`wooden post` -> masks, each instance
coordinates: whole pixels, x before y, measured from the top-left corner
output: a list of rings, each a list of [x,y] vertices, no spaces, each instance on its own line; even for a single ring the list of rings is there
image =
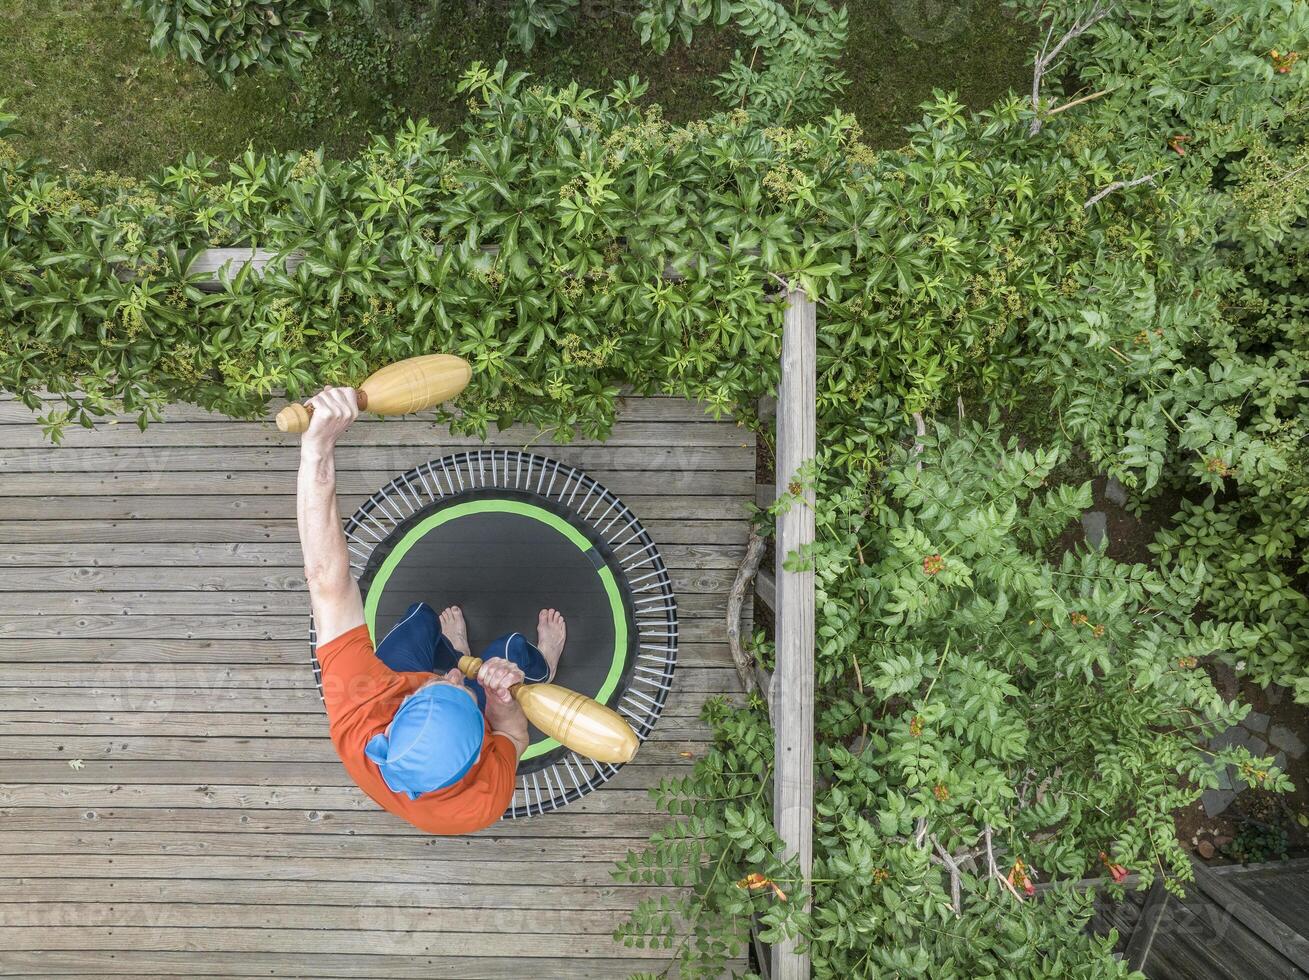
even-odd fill
[[[815,613],[814,573],[785,571],[782,565],[786,555],[815,541],[813,488],[807,488],[803,498],[778,518],[776,550],[776,662],[773,715],[775,733],[774,822],[789,854],[797,857],[807,892],[812,863]],[[777,489],[784,494],[804,464],[815,457],[816,447],[816,305],[801,291],[792,289],[787,294],[777,406]],[[797,952],[794,940],[773,946],[771,980],[809,980],[810,958]]]

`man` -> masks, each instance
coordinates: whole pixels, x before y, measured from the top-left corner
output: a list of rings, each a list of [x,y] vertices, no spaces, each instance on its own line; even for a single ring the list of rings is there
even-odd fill
[[[365,622],[360,588],[351,575],[346,544],[336,503],[334,455],[336,442],[359,415],[353,388],[328,388],[307,402],[313,407],[312,422],[302,438],[297,497],[298,526],[318,643],[317,649],[331,737],[344,766],[363,791],[381,806],[431,834],[462,834],[481,829],[497,821],[512,800],[518,759],[529,743],[526,717],[508,692],[514,683],[547,681],[553,677],[565,642],[565,621],[553,608],[540,611],[537,646],[516,633],[494,640],[481,655],[485,663],[476,681],[467,681],[457,667],[458,656],[470,653],[462,611],[451,605],[438,616],[425,602],[412,605],[401,622],[374,648]]]

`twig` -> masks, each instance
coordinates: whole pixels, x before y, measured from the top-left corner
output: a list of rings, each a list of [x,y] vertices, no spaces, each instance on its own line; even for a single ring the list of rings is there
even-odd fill
[[[935,835],[931,835],[931,842],[941,862],[947,869],[950,875],[951,905],[956,915],[961,914],[962,909],[961,898],[960,869],[954,859],[944,848]]]
[[[984,835],[985,846],[988,863],[988,875],[1002,883],[1020,902],[1024,900],[1007,876],[1001,873],[995,860],[993,849],[993,831],[989,824],[985,826]]]
[[[1076,106],[1099,98],[1109,93],[1113,89],[1104,89],[1062,104],[1049,110],[1046,114],[1046,118],[1060,113],[1068,109]]]
[[[1110,194],[1120,190],[1128,189],[1146,183],[1153,183],[1154,179],[1163,171],[1159,171],[1128,181],[1116,181],[1108,185],[1094,195],[1083,204],[1084,209],[1089,209]]]
[[[1031,95],[1034,115],[1029,131],[1029,136],[1035,136],[1040,132],[1043,122],[1040,113],[1040,94],[1044,74],[1055,61],[1068,43],[1080,36],[1109,14],[1113,7],[1113,3],[1103,8],[1097,3],[1084,20],[1076,20],[1066,34],[1050,49],[1049,44],[1054,28],[1053,18],[1040,52],[1035,60]]]
[[[730,653],[745,694],[759,694],[759,688],[754,669],[755,664],[753,656],[747,651],[741,641],[742,610],[745,594],[755,580],[765,549],[765,540],[752,528],[750,532],[745,556],[738,570],[729,594],[727,609],[727,630]]]
[[[918,438],[913,449],[913,453],[916,457],[922,453],[924,446],[921,440],[926,434],[926,428],[924,418],[920,412],[913,412],[912,415],[914,419]],[[921,473],[923,465],[921,459],[916,462],[916,471]]]

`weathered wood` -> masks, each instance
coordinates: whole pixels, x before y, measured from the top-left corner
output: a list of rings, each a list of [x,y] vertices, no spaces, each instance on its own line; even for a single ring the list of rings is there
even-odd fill
[[[88,566],[62,567],[7,567],[0,565],[0,591],[78,592],[92,590],[108,593],[137,591],[177,591],[214,592],[224,590],[304,593],[305,588],[303,572],[299,566],[280,569],[236,566],[221,568],[186,566],[157,567],[137,566],[110,568]],[[728,570],[701,569],[671,566],[668,546],[660,548],[677,596],[702,595],[723,596],[730,586],[733,577]]]
[[[90,736],[115,735],[165,735],[183,737],[203,736],[217,738],[259,737],[267,739],[321,737],[326,733],[326,717],[310,713],[257,714],[250,711],[158,710],[128,708],[82,711],[63,711],[58,716],[38,707],[0,711],[0,735],[67,735]],[[694,712],[697,708],[694,702],[680,715],[671,708],[651,735],[651,740],[705,740],[708,730]]]
[[[383,812],[348,780],[326,737],[326,720],[308,669],[304,583],[294,528],[294,445],[264,421],[231,421],[189,406],[169,407],[168,421],[141,432],[129,424],[69,430],[63,448],[48,448],[23,404],[0,397],[0,716],[0,949],[0,973],[94,976],[611,977],[665,969],[664,955],[617,946],[609,934],[638,900],[674,891],[613,882],[612,862],[669,821],[646,792],[657,779],[686,772],[710,734],[698,715],[707,698],[737,689],[723,626],[730,580],[744,553],[754,470],[753,435],[734,424],[711,422],[700,407],[668,398],[624,398],[612,441],[554,445],[526,426],[491,435],[491,443],[574,460],[634,507],[659,543],[680,601],[679,668],[661,721],[634,761],[603,788],[553,815],[500,824],[463,838],[430,838]],[[429,418],[359,422],[342,451],[340,483],[345,511],[414,464],[481,443],[433,426]]]
[[[252,495],[285,494],[295,481],[292,470],[193,472],[165,468],[152,471],[119,471],[83,470],[57,483],[62,494],[76,496],[128,495],[221,494]],[[753,484],[753,475],[746,470],[720,471],[716,470],[618,471],[601,466],[587,469],[588,475],[620,495],[661,493],[685,496],[736,494],[747,496]],[[371,494],[398,475],[434,457],[425,452],[415,452],[403,459],[398,454],[394,464],[375,469],[338,471],[338,491],[343,494]],[[2,483],[6,496],[48,496],[52,490],[52,474],[48,472],[7,473]]]
[[[229,518],[216,520],[198,518],[190,520],[147,520],[125,521],[57,520],[0,521],[0,541],[23,543],[71,544],[105,542],[149,543],[154,542],[219,543],[267,542],[293,543],[297,540],[295,524],[290,520],[256,521]],[[642,521],[657,544],[735,544],[744,538],[748,525],[745,521],[683,520]]]
[[[104,591],[62,592],[58,598],[64,615],[131,617],[224,615],[258,617],[296,616],[304,628],[308,609],[307,596],[299,591],[274,592],[246,591]],[[27,619],[38,620],[44,618],[43,610],[50,600],[49,593],[17,591],[0,594],[0,618],[10,619],[16,634]],[[679,618],[687,620],[706,619],[721,620],[726,613],[728,598],[720,594],[690,594],[678,598]],[[505,628],[525,627],[531,624],[513,624]]]
[[[26,902],[62,905],[73,899],[101,904],[129,915],[131,904],[167,901],[178,907],[212,908],[219,903],[237,915],[242,908],[274,908],[280,905],[309,906],[323,911],[342,906],[368,910],[399,908],[421,911],[432,909],[446,913],[454,907],[474,909],[489,907],[529,910],[572,910],[585,907],[593,910],[627,912],[639,899],[675,895],[676,889],[612,884],[540,887],[462,882],[451,884],[341,881],[340,887],[325,888],[313,880],[239,880],[239,888],[224,878],[194,879],[180,877],[167,883],[165,892],[158,880],[103,877],[75,878],[0,878],[0,913],[8,923],[10,915],[21,916],[20,907]],[[272,912],[264,921],[279,921]]]
[[[1168,900],[1168,896],[1161,877],[1156,879],[1147,896],[1140,915],[1132,932],[1124,957],[1131,970],[1139,971],[1143,969],[1163,917],[1163,913]]]
[[[772,572],[765,569],[760,569],[756,577],[755,586],[755,594],[764,604],[768,608],[775,611],[777,602],[776,595],[776,581]]]
[[[216,495],[113,495],[101,497],[74,497],[55,495],[36,497],[5,497],[0,483],[0,520],[17,521],[61,519],[73,521],[187,519],[201,513],[207,521],[231,518],[249,520],[295,520],[295,498],[289,485],[283,493],[246,498]],[[623,501],[646,522],[657,520],[744,520],[748,512],[738,495],[697,495],[692,502],[670,494],[624,495]],[[338,495],[340,513],[351,514],[370,494]]]
[[[225,635],[235,639],[293,640],[306,638],[307,616],[171,615],[82,615],[66,614],[16,617],[0,620],[0,636],[19,638],[95,637],[104,638],[199,638]],[[706,642],[723,637],[722,617],[716,616],[710,619],[689,618],[679,624],[680,635],[692,642]]]
[[[308,724],[317,724],[322,718],[322,706],[315,688],[308,686],[299,690],[281,690],[205,688],[26,688],[10,691],[0,690],[0,711],[105,712],[109,711],[200,712],[207,710],[214,712],[266,713],[305,716]],[[737,693],[685,691],[679,684],[680,672],[675,677],[671,692],[677,696],[664,708],[664,717],[696,717],[710,698]]]
[[[57,549],[48,545],[14,544],[0,549],[0,567],[42,567],[63,568],[89,566],[93,568],[160,567],[194,566],[210,568],[246,567],[274,567],[303,573],[298,545],[287,543],[242,542],[230,543],[60,543]],[[745,543],[743,539],[738,545],[707,546],[687,545],[660,546],[660,552],[670,566],[682,569],[736,569],[744,553]]]
[[[112,664],[147,665],[165,667],[175,664],[201,664],[214,667],[230,664],[285,665],[300,669],[307,663],[307,638],[303,636],[290,640],[237,640],[142,638],[95,639],[78,637],[64,639],[0,638],[0,663],[103,665]],[[684,640],[679,643],[679,669],[732,665],[726,642],[693,642]],[[60,678],[71,676],[73,672],[63,671]]]
[[[0,453],[0,473],[7,475],[25,473],[51,474],[136,473],[148,477],[165,471],[219,474],[238,472],[282,473],[293,487],[299,456],[298,443],[284,446],[205,446],[40,448],[11,450]],[[615,447],[570,445],[549,447],[549,458],[588,471],[604,468],[611,472],[753,472],[755,464],[734,447],[710,446],[655,446]],[[415,457],[413,446],[362,446],[340,445],[336,451],[337,473],[386,470],[395,475],[443,454],[436,445]]]
[[[1233,884],[1234,879],[1214,876],[1200,862],[1193,862],[1197,887],[1227,913],[1233,916],[1265,943],[1295,965],[1299,970],[1309,973],[1309,936],[1296,931],[1259,903],[1250,901],[1250,897]]]
[[[802,878],[801,889],[807,896],[812,854],[815,592],[813,571],[786,571],[783,563],[789,555],[812,544],[815,535],[813,490],[810,482],[799,500],[777,518],[776,693],[772,708],[775,734],[774,822],[789,855],[796,859]],[[777,406],[777,485],[782,488],[802,480],[804,468],[816,455],[816,307],[801,290],[791,289],[787,294]],[[772,980],[808,980],[811,961],[794,940],[782,940],[772,950]]]
[[[160,977],[225,977],[318,978],[322,980],[430,980],[434,976],[455,977],[465,980],[609,980],[639,972],[658,973],[667,967],[667,956],[651,956],[650,951],[635,950],[628,953],[629,958],[540,958],[507,956],[504,944],[471,939],[468,949],[485,951],[486,955],[440,956],[324,954],[313,949],[314,930],[305,930],[305,949],[295,953],[264,953],[244,951],[205,952],[183,951],[87,951],[51,950],[6,952],[4,959],[6,967],[22,977],[44,976],[113,977],[123,980],[156,980]],[[731,963],[738,973],[744,968],[741,963]]]

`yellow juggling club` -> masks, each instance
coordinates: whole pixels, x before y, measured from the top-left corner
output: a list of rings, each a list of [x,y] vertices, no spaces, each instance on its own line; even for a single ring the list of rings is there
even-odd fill
[[[454,398],[467,386],[471,376],[471,365],[457,355],[433,354],[404,359],[379,369],[355,389],[358,407],[382,415],[402,415],[420,411]],[[300,433],[308,429],[313,406],[290,404],[277,413],[276,422],[281,432]]]

